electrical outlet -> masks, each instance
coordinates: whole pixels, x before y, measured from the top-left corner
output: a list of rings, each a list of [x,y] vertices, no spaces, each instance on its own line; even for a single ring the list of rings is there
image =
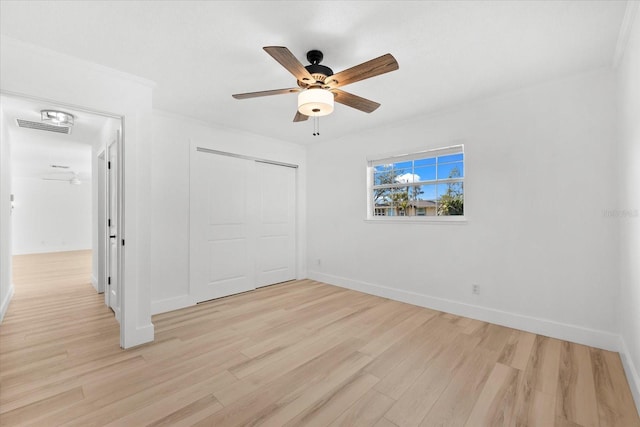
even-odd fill
[[[477,284],[473,284],[472,287],[472,294],[476,295],[480,295],[480,286]]]

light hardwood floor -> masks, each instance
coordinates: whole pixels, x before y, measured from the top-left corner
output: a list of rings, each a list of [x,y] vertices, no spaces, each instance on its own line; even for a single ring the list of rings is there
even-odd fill
[[[308,280],[273,286],[154,317],[156,342],[124,352],[118,345],[118,324],[89,283],[90,251],[14,257],[14,279],[16,293],[0,330],[0,425],[219,426],[254,425],[285,426],[564,426],[640,426],[640,422],[617,354],[376,297]]]

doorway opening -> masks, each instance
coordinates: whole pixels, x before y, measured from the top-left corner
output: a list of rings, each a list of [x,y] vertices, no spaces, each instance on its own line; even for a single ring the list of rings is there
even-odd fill
[[[9,259],[3,254],[3,262],[16,264],[23,281],[32,272],[39,271],[53,278],[62,274],[70,275],[67,281],[82,280],[93,293],[105,293],[104,302],[112,310],[116,319],[120,322],[121,256],[121,246],[116,239],[120,232],[123,216],[122,192],[123,178],[121,163],[122,139],[122,117],[40,99],[2,93],[1,97],[3,137],[9,146],[10,160],[10,173],[2,176],[9,179],[11,196],[12,204],[9,231],[2,229],[3,239],[6,234],[11,241]],[[62,111],[73,117],[73,125],[63,130],[56,129],[56,125],[43,126],[42,111]],[[43,292],[56,292],[62,285],[50,286],[45,279]],[[43,263],[49,263],[48,268],[39,270]],[[110,246],[109,236],[115,236],[114,241]],[[20,290],[16,281],[16,295]],[[122,344],[122,326],[119,339]]]

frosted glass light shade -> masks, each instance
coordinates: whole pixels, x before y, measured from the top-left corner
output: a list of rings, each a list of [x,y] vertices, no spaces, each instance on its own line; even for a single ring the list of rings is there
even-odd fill
[[[72,114],[60,111],[52,110],[41,110],[41,120],[44,122],[48,122],[54,125],[59,126],[73,126],[74,122],[74,117]]]
[[[298,111],[302,114],[313,117],[316,116],[324,116],[333,112],[334,108],[334,95],[330,92],[323,89],[308,89],[299,93],[298,98]]]

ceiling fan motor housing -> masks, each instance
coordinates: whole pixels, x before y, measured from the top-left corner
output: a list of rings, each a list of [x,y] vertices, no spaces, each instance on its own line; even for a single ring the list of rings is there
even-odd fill
[[[316,81],[316,83],[323,83],[327,77],[334,74],[331,68],[319,64],[323,59],[323,53],[318,50],[312,50],[307,53],[307,59],[311,64],[304,67],[312,76]]]

